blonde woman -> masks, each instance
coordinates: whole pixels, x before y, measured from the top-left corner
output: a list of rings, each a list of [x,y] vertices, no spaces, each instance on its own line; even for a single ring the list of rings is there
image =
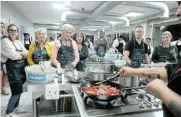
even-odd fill
[[[50,42],[46,42],[47,36],[47,30],[44,28],[39,28],[35,31],[36,37],[36,43],[30,45],[27,59],[29,65],[39,64],[39,62],[44,61],[49,61],[51,57],[52,53],[52,44]]]
[[[175,46],[171,46],[170,44],[172,39],[172,34],[168,31],[164,31],[166,32],[163,32],[161,37],[162,41],[162,45],[160,46],[156,46],[153,53],[152,57],[152,61],[155,63],[163,62],[176,63],[177,63],[178,59],[178,51],[176,47]]]
[[[76,66],[79,60],[79,55],[78,48],[76,42],[72,39],[74,28],[72,25],[68,24],[64,24],[62,27],[61,32],[61,38],[60,40],[56,40],[53,47],[53,51],[51,61],[52,61],[52,65],[57,66],[59,63],[63,69],[67,65],[72,65],[74,67]]]

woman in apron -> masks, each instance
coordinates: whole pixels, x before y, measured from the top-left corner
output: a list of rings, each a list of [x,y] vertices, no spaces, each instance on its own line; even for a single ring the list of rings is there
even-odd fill
[[[62,36],[61,34],[61,38],[60,40],[56,40],[53,46],[52,56],[51,61],[52,59],[52,64],[55,66],[57,66],[59,62],[61,66],[63,68],[65,68],[66,65],[72,65],[74,67],[76,66],[79,60],[79,54],[77,45],[75,41],[71,39],[73,34],[74,28],[73,26],[69,24],[66,24],[62,26],[61,32]]]
[[[176,47],[177,46],[170,46],[171,41],[172,37],[171,33],[168,31],[167,31],[163,33],[161,37],[162,39],[162,45],[160,46],[156,46],[153,53],[152,57],[152,61],[155,63],[163,62],[176,63],[178,62],[178,51]]]
[[[42,61],[49,61],[51,57],[52,53],[52,44],[50,42],[46,42],[47,34],[47,33],[46,29],[42,28],[38,28],[40,29],[37,29],[35,33],[36,33],[36,37],[37,41],[36,43],[30,45],[27,59],[29,65],[39,64]]]
[[[6,65],[7,70],[7,74],[10,86],[12,96],[11,96],[7,107],[6,114],[8,114],[8,117],[14,117],[18,116],[13,112],[22,113],[26,112],[24,111],[26,110],[18,108],[19,104],[19,101],[21,94],[23,91],[22,87],[24,82],[26,81],[26,77],[24,68],[26,67],[25,59],[27,56],[28,51],[25,49],[24,45],[22,45],[20,41],[16,40],[18,33],[18,29],[16,25],[12,24],[10,25],[9,25],[7,29],[8,33],[8,38],[3,39],[2,42],[2,54],[5,61],[4,61]]]
[[[79,33],[81,32],[77,33],[73,36],[75,41],[77,42],[77,45],[78,47],[80,60],[77,65],[76,68],[78,71],[84,71],[85,67],[86,67],[85,62],[86,58],[87,60],[88,54],[88,48],[84,41],[84,37],[83,33]]]

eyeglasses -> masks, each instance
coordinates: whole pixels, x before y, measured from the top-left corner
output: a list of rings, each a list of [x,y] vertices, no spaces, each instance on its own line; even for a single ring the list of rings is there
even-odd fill
[[[8,30],[11,34],[13,32],[17,32],[17,30],[8,29],[10,30]]]

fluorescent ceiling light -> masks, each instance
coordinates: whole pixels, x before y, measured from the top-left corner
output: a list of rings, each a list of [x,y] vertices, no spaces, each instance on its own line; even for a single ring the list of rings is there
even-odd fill
[[[53,8],[56,9],[69,10],[70,8],[69,7],[65,7],[64,4],[56,3],[52,3]]]
[[[119,22],[113,21],[109,21],[107,22],[114,25],[118,23]]]
[[[97,31],[97,29],[88,29],[91,31]]]
[[[71,1],[67,0],[65,1],[64,2],[64,6],[68,7],[72,7]]]
[[[60,23],[53,23],[53,25],[60,25]]]
[[[137,17],[143,15],[143,13],[137,12],[130,12],[123,15],[126,17]]]

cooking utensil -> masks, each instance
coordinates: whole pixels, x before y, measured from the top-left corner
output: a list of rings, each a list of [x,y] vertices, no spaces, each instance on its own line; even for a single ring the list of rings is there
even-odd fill
[[[70,72],[65,72],[65,75],[64,75],[68,80],[69,82],[76,83],[80,83],[83,79],[85,77],[85,73],[84,72],[76,71],[71,72],[69,71]]]
[[[117,75],[116,73],[116,75],[111,77],[106,80],[100,82],[94,83],[97,85],[101,84],[114,79],[120,76],[119,72]]]
[[[86,82],[81,85],[81,91],[85,94],[90,98],[93,100],[100,101],[107,101],[108,102],[116,99],[121,96],[121,89],[124,87],[119,84],[112,82],[108,81],[103,83],[105,85],[110,85],[111,87],[115,87],[115,88],[120,90],[119,94],[117,95],[108,95],[110,96],[106,95],[95,95],[88,93],[83,90],[84,87],[89,87],[98,86],[96,83],[96,81],[88,81],[90,82]]]

